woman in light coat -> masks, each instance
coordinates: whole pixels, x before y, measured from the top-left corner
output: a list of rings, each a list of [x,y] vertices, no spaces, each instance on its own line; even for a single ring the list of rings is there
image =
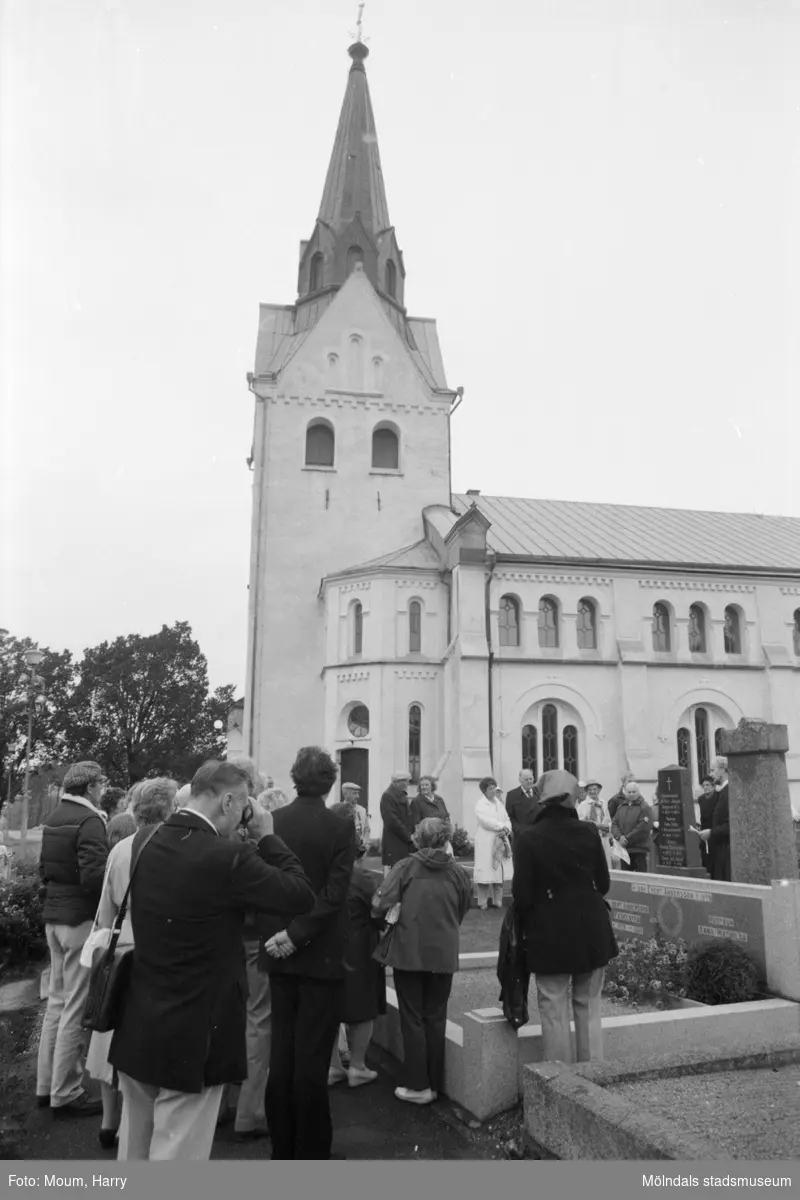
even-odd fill
[[[475,838],[474,865],[474,880],[477,889],[478,907],[485,911],[491,895],[495,907],[502,908],[503,881],[512,877],[512,864],[510,846],[511,822],[494,779],[487,776],[479,784],[482,795],[475,808],[477,824]]]
[[[109,1150],[117,1143],[121,1109],[121,1099],[117,1086],[116,1072],[107,1059],[114,1031],[104,1033],[92,1032],[85,1068],[91,1076],[100,1081],[103,1106],[103,1115],[99,1138],[102,1147]],[[90,944],[100,944],[94,934],[110,933],[129,884],[134,833],[115,843],[108,857],[103,887],[93,930],[87,942],[86,952],[90,954]],[[158,778],[144,781],[137,786],[129,812],[135,823],[135,830],[163,822],[172,811],[178,786],[172,779]],[[121,948],[133,946],[130,899],[117,946]],[[122,821],[120,816],[113,821]]]

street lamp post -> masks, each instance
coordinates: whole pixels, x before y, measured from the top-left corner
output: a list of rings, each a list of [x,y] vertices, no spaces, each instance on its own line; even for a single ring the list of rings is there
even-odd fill
[[[44,680],[35,673],[35,669],[41,664],[45,657],[44,653],[35,648],[25,651],[24,660],[30,671],[20,677],[20,682],[25,685],[28,711],[28,723],[25,766],[25,777],[20,826],[20,856],[24,860],[27,841],[29,809],[30,769],[30,758],[32,741],[34,709],[38,701],[43,699]]]

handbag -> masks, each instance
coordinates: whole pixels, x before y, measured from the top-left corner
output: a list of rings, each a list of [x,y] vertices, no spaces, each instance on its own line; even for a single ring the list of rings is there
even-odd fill
[[[505,914],[501,928],[497,970],[497,975],[501,990],[499,1000],[506,1020],[515,1031],[528,1023],[529,1017],[527,1000],[530,978],[525,956],[523,927],[521,916],[513,902]]]
[[[132,964],[133,946],[118,949],[117,945],[125,918],[132,883],[141,854],[160,826],[156,826],[144,839],[132,864],[127,888],[113,925],[108,947],[104,949],[99,947],[94,951],[87,996],[81,1022],[82,1028],[101,1033],[115,1030],[119,1015],[122,996],[126,988]]]

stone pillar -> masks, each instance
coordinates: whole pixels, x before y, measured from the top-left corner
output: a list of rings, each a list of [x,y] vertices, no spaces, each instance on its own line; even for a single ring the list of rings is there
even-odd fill
[[[728,758],[730,810],[731,876],[734,882],[769,886],[773,880],[798,880],[798,872],[795,842],[785,758],[788,747],[787,727],[760,720],[743,718],[735,730],[720,731],[720,753]]]

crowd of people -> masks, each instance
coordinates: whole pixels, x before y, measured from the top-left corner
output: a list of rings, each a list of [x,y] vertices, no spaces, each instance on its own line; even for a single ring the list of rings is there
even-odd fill
[[[510,880],[527,972],[535,976],[546,1058],[601,1057],[600,1003],[604,968],[617,951],[606,901],[612,864],[643,871],[657,819],[630,775],[607,804],[595,779],[583,784],[565,771],[547,771],[537,782],[526,769],[505,799],[491,776],[479,782],[473,878],[453,856],[451,816],[433,778],[424,776],[411,798],[409,773],[397,772],[380,800],[382,873],[364,869],[371,829],[358,784],[344,782],[338,804],[333,793],[339,769],[325,749],[300,749],[291,772],[297,796],[291,801],[245,757],[208,761],[184,787],[168,778],[147,779],[113,796],[99,764],[82,761],[67,771],[59,804],[43,827],[40,869],[46,885],[44,916],[50,959],[49,994],[38,1055],[37,1102],[56,1117],[100,1116],[99,1143],[125,1159],[208,1158],[217,1124],[229,1118],[240,1142],[271,1137],[273,1159],[324,1159],[333,1156],[329,1087],[362,1087],[377,1077],[366,1061],[375,1019],[386,1011],[385,970],[392,969],[404,1050],[398,1100],[423,1106],[435,1101],[443,1083],[447,1006],[459,960],[459,930],[476,891],[478,907],[502,909],[504,883]],[[122,1004],[113,1032],[89,1032],[82,1026],[93,964],[106,952],[115,925],[120,928],[118,949],[134,948]],[[726,878],[727,780],[725,759],[716,759],[699,801],[698,824],[713,877]],[[99,1083],[100,1099],[91,1098],[84,1085],[84,1071]]]

